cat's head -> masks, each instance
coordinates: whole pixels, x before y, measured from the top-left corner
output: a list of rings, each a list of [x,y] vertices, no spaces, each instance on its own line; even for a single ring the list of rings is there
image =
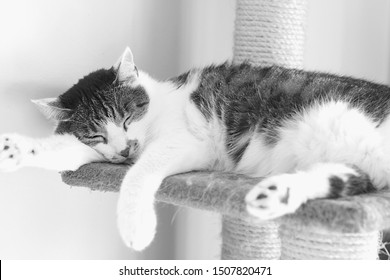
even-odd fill
[[[139,82],[139,74],[133,60],[133,55],[128,47],[119,59],[110,69],[101,69],[91,73],[80,80],[63,94],[56,98],[39,99],[33,101],[46,117],[57,122],[56,134],[73,134],[83,143],[90,146],[100,153],[109,161],[117,163],[122,162],[129,158],[136,158],[142,148],[144,137],[137,127],[137,123],[143,118],[148,110],[150,99],[145,89]]]

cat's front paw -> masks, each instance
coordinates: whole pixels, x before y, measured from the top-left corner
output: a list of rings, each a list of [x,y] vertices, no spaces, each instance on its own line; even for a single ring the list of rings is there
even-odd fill
[[[15,135],[0,135],[0,171],[7,172],[14,171],[21,167],[23,158],[22,148],[20,145],[19,137]]]
[[[141,251],[151,244],[154,238],[156,230],[156,226],[157,222],[156,215],[153,207],[140,207],[137,209],[131,206],[118,203],[118,225],[120,234],[126,246],[133,249],[137,251]]]
[[[289,213],[295,212],[307,199],[305,195],[303,185],[300,189],[301,181],[301,174],[281,174],[283,175],[278,175],[267,178],[262,181],[251,190],[246,196],[245,200],[247,205],[246,206],[247,210],[250,214],[263,220],[267,220],[279,217]]]

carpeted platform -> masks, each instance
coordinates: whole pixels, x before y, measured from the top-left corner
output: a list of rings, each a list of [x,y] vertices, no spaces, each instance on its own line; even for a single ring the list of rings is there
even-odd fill
[[[213,211],[230,216],[249,220],[254,219],[246,213],[244,199],[246,192],[262,179],[228,173],[208,172],[190,172],[167,177],[163,182],[156,196],[156,200],[176,205],[184,206]],[[366,232],[390,228],[390,191],[383,191],[377,193],[332,200],[324,199],[310,201],[304,205],[293,215],[288,215],[283,218],[299,227],[305,227],[309,225],[324,229],[342,233],[353,233]],[[62,173],[62,179],[67,185],[87,187],[93,190],[115,192],[119,191],[121,182],[129,166],[104,163],[94,163],[85,165],[75,172],[68,171]]]

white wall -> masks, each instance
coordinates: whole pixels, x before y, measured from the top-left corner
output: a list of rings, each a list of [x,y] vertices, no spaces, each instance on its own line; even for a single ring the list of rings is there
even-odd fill
[[[305,55],[305,66],[307,69],[325,71],[363,78],[387,84],[390,80],[390,1],[386,0],[308,0],[309,4],[309,9],[307,31],[307,39]]]

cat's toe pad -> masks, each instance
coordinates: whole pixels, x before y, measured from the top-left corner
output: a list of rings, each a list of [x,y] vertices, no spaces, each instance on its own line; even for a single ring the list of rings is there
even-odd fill
[[[13,136],[6,135],[2,135],[4,136],[0,136],[0,171],[12,171],[18,168],[21,162],[22,157],[20,148],[19,147],[17,143],[12,137]]]
[[[245,199],[247,211],[252,215],[261,219],[266,220],[276,218],[289,213],[293,213],[305,200],[299,194],[299,180],[294,176],[300,176],[293,174],[283,174],[281,175],[273,176],[265,179],[257,185],[247,194]]]

